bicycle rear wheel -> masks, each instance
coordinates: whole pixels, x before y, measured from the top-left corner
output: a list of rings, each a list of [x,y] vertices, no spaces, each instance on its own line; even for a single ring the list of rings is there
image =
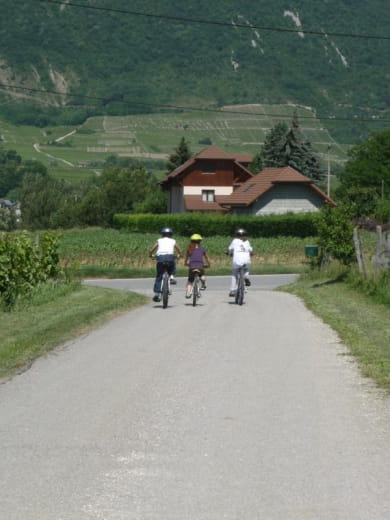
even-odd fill
[[[162,283],[162,296],[163,308],[165,308],[168,306],[169,292],[169,276],[167,272],[164,272]]]
[[[237,288],[235,298],[235,303],[239,305],[242,305],[244,301],[244,275],[243,268],[241,267],[238,274],[237,284]]]
[[[198,290],[199,292],[199,277],[197,273],[194,278],[194,280],[192,290],[192,305],[196,307],[197,299],[199,295]]]

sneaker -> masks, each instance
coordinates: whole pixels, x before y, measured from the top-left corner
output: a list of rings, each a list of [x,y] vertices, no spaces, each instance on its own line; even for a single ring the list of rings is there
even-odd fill
[[[158,293],[155,293],[154,297],[153,295],[153,301],[156,302],[160,302],[161,299],[159,294]]]
[[[177,284],[177,280],[172,276],[170,278],[170,283],[174,285]]]
[[[230,291],[229,293],[229,297],[234,297],[235,295],[235,291]]]
[[[207,286],[206,285],[205,281],[201,280],[201,285],[200,290],[205,290]]]
[[[192,293],[186,293],[185,296],[185,298],[190,299],[192,295]]]
[[[248,287],[251,286],[251,282],[249,278],[246,278],[244,279],[245,285],[246,286]]]

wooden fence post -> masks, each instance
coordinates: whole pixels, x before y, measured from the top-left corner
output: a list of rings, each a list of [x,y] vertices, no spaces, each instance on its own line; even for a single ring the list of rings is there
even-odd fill
[[[353,238],[355,247],[355,251],[357,259],[359,270],[365,280],[367,277],[367,273],[365,260],[363,248],[362,243],[361,236],[359,232],[359,228],[356,226],[353,231]]]

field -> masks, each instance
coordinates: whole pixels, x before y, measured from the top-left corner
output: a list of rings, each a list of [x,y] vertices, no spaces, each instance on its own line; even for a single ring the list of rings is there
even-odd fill
[[[289,126],[293,112],[297,109],[304,138],[308,139],[323,162],[324,171],[326,171],[328,158],[331,168],[342,163],[347,159],[346,152],[349,146],[336,143],[311,110],[307,108],[284,105],[241,105],[214,112],[175,112],[117,117],[107,116],[90,118],[80,127],[55,127],[39,129],[34,127],[16,126],[0,121],[0,136],[5,147],[15,149],[25,159],[41,160],[53,175],[74,181],[100,172],[102,162],[110,155],[135,158],[142,161],[154,161],[155,165],[152,169],[162,175],[164,162],[178,144],[183,135],[190,144],[191,151],[195,153],[206,147],[210,142],[228,153],[256,153],[263,142],[266,134],[276,123],[284,120]]]
[[[152,276],[154,271],[155,262],[148,257],[148,251],[157,239],[158,235],[122,232],[112,229],[97,229],[75,230],[62,233],[60,243],[60,256],[62,265],[75,275],[84,276],[109,276],[113,277]],[[314,239],[290,237],[279,237],[275,238],[260,238],[250,239],[254,250],[251,269],[253,273],[280,272],[296,272],[302,270],[306,263],[304,252],[304,246],[312,243]],[[210,274],[218,274],[230,272],[231,259],[225,255],[224,251],[230,243],[231,237],[214,236],[204,238],[203,244],[207,251],[212,263]],[[184,252],[189,241],[187,237],[176,237],[178,243]],[[186,271],[182,260],[178,264],[178,274],[183,275]]]

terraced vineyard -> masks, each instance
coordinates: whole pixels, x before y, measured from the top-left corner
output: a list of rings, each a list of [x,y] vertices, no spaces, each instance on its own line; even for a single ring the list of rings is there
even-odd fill
[[[31,127],[16,127],[0,122],[0,132],[4,146],[15,149],[25,158],[39,160],[46,164],[51,172],[57,176],[67,178],[71,180],[98,173],[105,158],[113,154],[124,157],[132,157],[148,162],[148,168],[163,173],[165,160],[177,145],[183,135],[190,144],[191,150],[195,153],[212,143],[228,153],[254,153],[258,151],[266,134],[276,123],[284,120],[289,126],[294,109],[298,111],[303,136],[310,141],[314,149],[323,160],[324,168],[328,159],[328,149],[330,145],[329,158],[331,165],[342,164],[346,159],[347,146],[335,142],[310,108],[281,105],[238,105],[225,108],[221,111],[195,112],[170,112],[154,114],[114,117],[107,116],[90,118],[80,128],[60,127],[40,129]],[[154,166],[150,167],[150,160]]]

